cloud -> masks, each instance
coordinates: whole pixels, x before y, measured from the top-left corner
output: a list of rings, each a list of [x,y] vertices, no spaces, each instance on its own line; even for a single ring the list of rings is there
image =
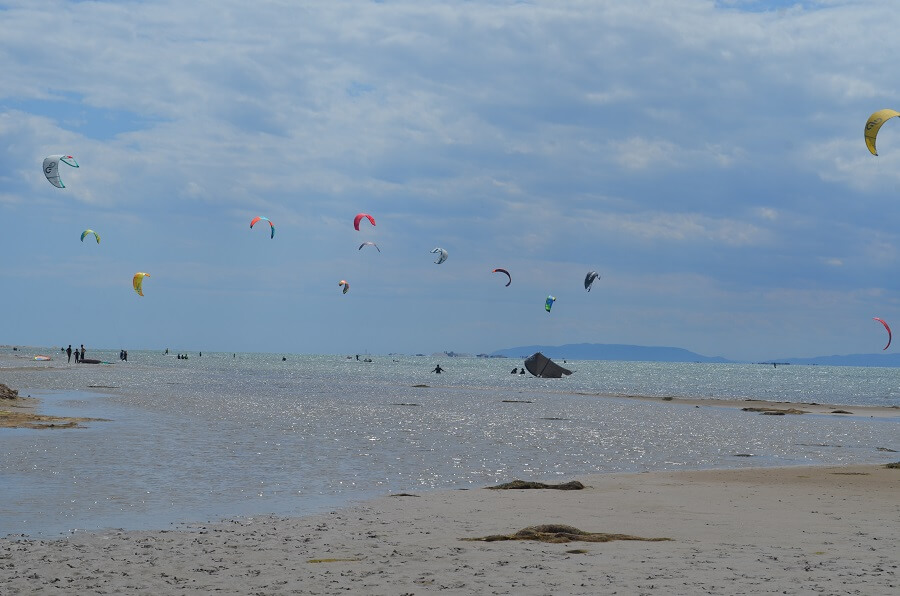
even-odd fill
[[[244,3],[243,2],[6,2],[0,12],[0,53],[5,80],[0,92],[0,203],[9,217],[28,218],[33,241],[66,256],[54,239],[67,236],[66,223],[102,220],[159,241],[135,250],[145,258],[158,251],[158,270],[176,269],[188,248],[219,275],[239,278],[252,261],[239,251],[285,250],[251,253],[325,280],[327,270],[351,266],[336,252],[359,243],[346,223],[359,209],[374,212],[379,222],[372,239],[384,241],[384,287],[403,285],[412,275],[438,276],[434,268],[417,269],[417,256],[441,242],[454,246],[445,274],[455,277],[443,291],[480,296],[479,275],[459,272],[453,264],[541,263],[536,280],[610,263],[649,275],[703,276],[709,293],[757,292],[807,283],[846,298],[849,285],[890,287],[885,273],[896,265],[895,203],[900,171],[900,135],[886,125],[878,159],[865,152],[860,131],[867,115],[894,102],[898,83],[889,76],[899,42],[890,2],[791,2],[652,0],[639,4],[612,0],[521,3],[504,1]],[[75,154],[82,166],[58,193],[39,176],[42,156],[63,151]],[[282,221],[275,245],[239,245],[247,218],[260,212]],[[415,323],[399,331],[382,329],[384,337],[411,346]],[[671,330],[670,344],[705,334],[686,324]],[[412,312],[425,287],[397,303],[398,313]],[[491,337],[471,337],[470,351],[488,350]],[[115,260],[122,270],[132,269],[126,243]],[[730,300],[723,296],[716,316],[728,318]],[[635,302],[623,293],[612,309]],[[66,277],[65,261],[52,274]]]

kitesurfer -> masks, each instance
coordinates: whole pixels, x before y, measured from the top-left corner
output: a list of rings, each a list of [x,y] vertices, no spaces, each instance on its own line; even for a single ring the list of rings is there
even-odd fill
[[[445,369],[443,369],[441,368],[440,364],[438,364],[432,372],[439,374]]]

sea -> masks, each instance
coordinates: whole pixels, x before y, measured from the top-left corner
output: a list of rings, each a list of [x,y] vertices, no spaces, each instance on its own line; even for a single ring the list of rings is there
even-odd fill
[[[767,416],[726,407],[702,407],[674,402],[634,400],[627,396],[781,400],[853,406],[900,406],[900,369],[783,365],[576,361],[559,362],[575,373],[557,380],[510,373],[522,367],[523,359],[389,355],[324,355],[190,352],[186,360],[160,351],[129,351],[127,363],[119,360],[118,351],[88,351],[88,356],[110,364],[73,364],[52,348],[1,348],[0,381],[28,396],[39,398],[38,413],[104,419],[73,429],[0,429],[0,537],[56,538],[79,532],[115,529],[170,529],[184,525],[264,515],[297,516],[328,511],[378,496],[448,489],[475,489],[517,479],[560,483],[587,474],[665,470],[882,463],[900,460],[900,417],[813,415]],[[50,354],[51,361],[33,361],[33,354]],[[431,372],[439,363],[444,373]]]

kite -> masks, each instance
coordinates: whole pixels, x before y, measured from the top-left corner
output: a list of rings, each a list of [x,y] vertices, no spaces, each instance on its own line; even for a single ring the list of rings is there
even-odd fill
[[[883,124],[889,119],[895,117],[900,116],[900,112],[890,109],[883,109],[872,114],[866,123],[864,131],[864,137],[868,149],[873,155],[877,156],[876,145],[876,138],[879,131]]]
[[[46,157],[43,161],[43,170],[48,181],[55,186],[59,188],[66,188],[60,177],[59,170],[59,163],[61,162],[73,167],[78,168],[79,166],[74,157],[70,155],[53,155]]]
[[[380,253],[380,248],[375,243],[370,241],[365,241],[367,242],[363,242],[359,247],[358,250],[360,250],[365,246],[369,245],[374,246]]]
[[[96,240],[96,243],[99,244],[100,242],[100,236],[96,232],[91,229],[88,229],[81,233],[81,241],[83,242],[86,236],[93,234]]]
[[[343,287],[343,289],[342,293],[345,294],[349,291],[349,283],[345,280],[341,280],[338,285]]]
[[[360,223],[363,218],[367,218],[374,227],[376,225],[375,220],[370,214],[360,213],[355,216],[354,221],[354,226],[355,230],[359,231],[359,227]]]
[[[549,294],[545,302],[545,309],[548,313],[550,312],[554,302],[556,301],[556,297],[553,296]]]
[[[445,249],[438,247],[429,252],[435,254],[439,254],[439,255],[436,261],[433,262],[436,264],[440,264],[446,261],[448,257],[448,253]]]
[[[149,277],[150,275],[149,273],[141,272],[136,272],[133,278],[133,287],[135,291],[141,296],[143,296],[142,288],[142,284],[144,277]]]
[[[498,273],[498,272],[506,274],[506,275],[509,279],[507,283],[506,282],[505,287],[508,287],[511,283],[511,276],[507,270],[502,268],[496,268],[492,270],[492,273]]]
[[[888,340],[887,345],[882,350],[887,350],[891,343],[892,337],[891,329],[887,323],[882,319],[877,317],[873,317],[873,320],[880,322],[885,328],[888,334]]]
[[[584,285],[585,289],[589,292],[594,281],[601,276],[595,271],[591,271],[587,273],[584,281]]]
[[[560,378],[564,375],[570,375],[573,371],[560,366],[545,356],[540,352],[536,352],[524,361],[525,367],[529,372],[535,376],[543,378]]]
[[[269,223],[271,230],[271,234],[270,238],[274,239],[275,229],[274,225],[267,217],[261,217],[257,216],[251,220],[250,225],[251,230],[254,225],[260,221],[265,221]]]

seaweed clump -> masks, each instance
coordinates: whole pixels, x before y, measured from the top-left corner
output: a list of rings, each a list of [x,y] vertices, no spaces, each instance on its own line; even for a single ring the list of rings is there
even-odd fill
[[[509,535],[492,535],[476,538],[464,538],[460,540],[471,541],[482,541],[487,542],[513,540],[531,540],[549,543],[567,543],[572,541],[595,542],[608,542],[618,540],[647,541],[670,541],[672,538],[649,538],[623,534],[587,532],[571,526],[558,524],[549,524],[545,525],[531,526]]]
[[[764,415],[783,415],[790,414],[795,415],[810,413],[807,411],[794,408],[782,409],[778,408],[758,407],[744,407],[741,411],[758,412]]]
[[[886,464],[885,465],[886,468],[895,469],[900,469],[900,461],[896,462],[894,462]]]
[[[558,484],[549,484],[537,482],[516,480],[510,482],[486,488],[493,490],[537,489],[573,490],[580,490],[586,488],[580,481],[574,481]]]

